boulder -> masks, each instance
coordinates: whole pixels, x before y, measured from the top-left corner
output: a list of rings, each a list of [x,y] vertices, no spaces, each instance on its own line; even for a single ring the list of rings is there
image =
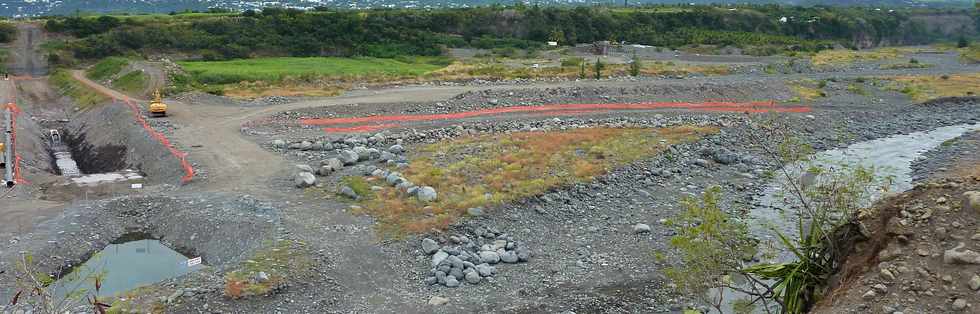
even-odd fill
[[[294,180],[294,185],[299,188],[306,188],[315,185],[317,181],[316,177],[310,172],[300,172],[295,175]]]
[[[326,176],[331,174],[334,170],[335,169],[329,166],[319,166],[321,167],[317,170],[317,174],[321,176]]]
[[[313,145],[313,143],[309,141],[302,141],[300,144],[299,149],[304,151],[308,151],[312,149]]]
[[[336,158],[330,158],[325,160],[321,161],[321,167],[329,167],[334,171],[338,171],[342,169],[344,165],[344,164],[340,159]]]
[[[389,147],[388,152],[395,154],[399,154],[404,152],[405,150],[402,145],[400,145],[396,144]]]
[[[359,159],[359,158],[358,154],[353,151],[349,150],[341,150],[338,157],[341,162],[345,165],[352,165],[356,163]]]
[[[446,259],[450,256],[449,254],[444,251],[440,250],[433,255],[431,262],[431,266],[434,267],[438,266]]]
[[[514,251],[506,251],[501,254],[499,254],[500,260],[505,263],[516,263],[520,260],[519,259],[517,255]]]
[[[962,210],[972,210],[980,214],[980,191],[968,191],[963,193],[962,198]]]
[[[351,187],[347,186],[343,186],[340,191],[340,194],[351,199],[355,200],[359,199],[359,196]]]
[[[467,283],[472,284],[478,284],[482,279],[482,278],[478,272],[474,271],[469,272],[465,274],[465,279]]]
[[[467,209],[467,213],[469,216],[478,217],[483,215],[484,213],[483,209],[479,207],[473,207],[475,208],[471,208]]]
[[[451,288],[458,287],[460,284],[456,277],[451,275],[450,275],[446,277],[446,282],[445,284],[446,286]]]
[[[353,148],[353,152],[358,155],[358,161],[365,161],[370,159],[370,153],[366,147],[360,146],[358,146]]]
[[[303,164],[302,164],[295,165],[299,172],[305,172],[314,173],[314,169],[311,166]]]
[[[483,263],[494,264],[499,263],[500,261],[500,257],[497,252],[489,251],[482,251],[479,255],[480,259]]]
[[[394,186],[398,184],[404,180],[399,172],[392,172],[387,175],[385,179],[389,186]]]
[[[434,188],[427,186],[420,188],[417,192],[417,197],[419,201],[426,202],[430,202],[436,200],[437,194]]]
[[[475,270],[483,277],[488,277],[493,276],[493,275],[496,271],[495,267],[489,265],[489,264],[484,263],[482,264],[476,265]]]
[[[434,254],[438,251],[440,247],[437,242],[429,238],[424,238],[426,239],[423,239],[421,244],[423,252],[428,255]]]
[[[449,299],[443,297],[437,296],[433,296],[428,302],[429,305],[436,306],[440,306],[448,303]]]
[[[633,232],[636,234],[644,233],[648,233],[651,232],[651,228],[648,224],[638,223],[633,226]]]
[[[271,143],[272,147],[277,148],[285,148],[287,144],[284,140],[278,139],[276,140],[275,140]]]
[[[980,264],[980,253],[970,250],[960,250],[966,245],[962,242],[952,249],[945,251],[943,255],[943,261],[947,264]]]

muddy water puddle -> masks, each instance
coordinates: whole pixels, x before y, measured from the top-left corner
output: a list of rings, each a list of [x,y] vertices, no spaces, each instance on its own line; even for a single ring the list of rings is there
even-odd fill
[[[186,274],[201,268],[202,265],[188,266],[189,258],[166,246],[158,240],[144,239],[117,244],[111,244],[52,285],[55,289],[53,294],[61,298],[70,295],[75,296],[80,293],[84,295],[94,294],[94,279],[97,275],[101,280],[100,296],[111,296],[143,286],[149,285]]]

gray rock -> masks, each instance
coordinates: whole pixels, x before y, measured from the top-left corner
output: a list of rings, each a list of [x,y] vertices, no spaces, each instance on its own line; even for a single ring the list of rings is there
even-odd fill
[[[395,186],[404,180],[399,172],[392,172],[387,175],[385,179],[389,186]]]
[[[516,263],[520,260],[519,259],[517,255],[514,251],[506,251],[501,254],[499,254],[500,260],[505,263]]]
[[[358,156],[358,161],[365,161],[370,159],[371,158],[371,154],[368,148],[362,146],[358,146],[353,148],[353,152],[357,154]]]
[[[274,140],[271,145],[275,148],[281,148],[279,149],[286,147],[286,145],[287,145],[285,141],[280,139],[276,139],[278,140]]]
[[[396,188],[401,191],[406,191],[406,193],[408,189],[413,187],[415,186],[414,183],[411,182],[406,180],[402,180],[401,182],[396,185]]]
[[[464,273],[463,275],[462,269],[458,268],[451,268],[449,275],[455,278],[463,279],[464,277]]]
[[[438,283],[439,282],[437,277],[433,276],[429,276],[431,277],[427,277],[424,282],[425,282],[426,285],[434,285]]]
[[[495,272],[496,272],[495,267],[489,265],[489,264],[484,263],[475,266],[476,271],[478,272],[480,276],[484,277],[488,277],[493,276]]]
[[[530,250],[525,247],[521,247],[517,248],[516,252],[518,259],[522,262],[526,262],[530,259],[531,255],[531,254]]]
[[[945,263],[950,264],[980,264],[980,253],[970,250],[960,250],[966,245],[962,242],[952,249],[944,251],[943,259]]]
[[[424,238],[421,243],[422,249],[425,254],[430,255],[435,253],[439,250],[439,246],[437,242],[429,238]]]
[[[970,280],[969,279],[968,285],[971,290],[980,290],[980,276],[974,274]]]
[[[701,159],[696,159],[693,161],[694,165],[695,165],[706,168],[709,167],[709,163],[707,160]]]
[[[349,150],[343,150],[339,152],[339,157],[338,155],[339,160],[344,164],[342,165],[352,165],[356,163],[359,159],[359,158],[358,154],[353,151]]]
[[[449,274],[446,278],[446,282],[445,285],[450,288],[457,287],[460,285],[459,281],[454,276],[450,275]]]
[[[478,207],[473,207],[475,208],[471,208],[467,209],[467,213],[469,216],[478,217],[483,215],[484,213],[482,208]]]
[[[355,200],[359,199],[359,196],[351,187],[347,186],[343,186],[340,191],[340,194],[351,199]]]
[[[444,251],[440,250],[433,255],[431,262],[431,266],[434,267],[439,266],[444,260],[450,256],[449,254]]]
[[[255,277],[255,281],[259,283],[264,283],[270,280],[270,276],[265,272],[261,271],[257,273]]]
[[[312,173],[308,172],[299,172],[294,177],[294,185],[299,188],[306,188],[315,185],[317,181],[316,177]]]
[[[327,176],[331,174],[334,170],[332,167],[328,166],[322,166],[317,170],[317,174],[321,176]]]
[[[869,290],[861,296],[864,299],[872,299],[876,297],[877,295],[877,293],[873,290]]]
[[[342,161],[340,159],[336,158],[331,158],[321,161],[321,166],[326,166],[332,168],[333,171],[338,171],[342,169],[344,165]]]
[[[647,233],[651,232],[651,228],[648,224],[638,223],[633,226],[633,232],[637,234],[643,233]]]
[[[295,165],[299,172],[305,172],[314,173],[314,169],[311,166],[303,164],[302,164]]]
[[[433,296],[428,302],[429,305],[436,306],[440,306],[449,303],[450,300],[446,298],[438,296]]]
[[[388,152],[395,154],[400,154],[404,152],[405,150],[403,146],[401,145],[395,144],[397,145],[393,145],[388,148]]]
[[[434,188],[428,186],[424,186],[417,191],[417,197],[419,201],[424,202],[430,202],[436,200],[437,194]]]
[[[481,251],[479,255],[480,259],[483,263],[494,264],[499,263],[500,261],[500,257],[497,252],[489,251]]]
[[[419,189],[419,187],[415,186],[413,186],[406,189],[406,194],[410,196],[414,196],[418,194],[417,193]]]
[[[980,191],[968,191],[963,193],[962,198],[962,210],[971,210],[977,213],[980,213]]]
[[[311,150],[313,146],[313,143],[309,141],[302,141],[300,144],[300,145],[299,149],[305,151]]]
[[[952,308],[957,311],[961,311],[965,309],[968,305],[966,300],[962,298],[956,298],[952,305]]]
[[[482,278],[479,273],[475,271],[472,271],[465,274],[465,279],[467,283],[472,284],[478,284],[482,279]]]
[[[739,160],[739,156],[733,153],[726,150],[719,150],[714,153],[713,160],[720,164],[727,165],[736,164]]]
[[[380,153],[379,161],[382,162],[386,162],[390,160],[394,160],[396,159],[396,155],[386,151],[384,151]]]

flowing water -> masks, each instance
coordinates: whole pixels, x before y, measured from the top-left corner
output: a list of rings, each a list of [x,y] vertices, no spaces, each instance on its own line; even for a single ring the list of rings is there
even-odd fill
[[[912,188],[912,163],[926,152],[939,147],[944,142],[961,136],[969,131],[980,130],[980,124],[942,127],[928,131],[899,135],[852,144],[845,148],[824,151],[815,155],[816,165],[829,169],[836,168],[840,165],[873,167],[876,180],[887,187],[887,191],[872,191],[865,205],[870,205],[886,194],[903,192]],[[778,250],[765,262],[788,262],[794,259],[793,255],[781,247],[773,228],[790,237],[799,236],[799,221],[792,199],[784,189],[788,185],[778,179],[766,186],[763,195],[758,199],[758,204],[749,214],[748,224],[752,235],[765,243],[774,243]],[[732,301],[745,296],[733,291],[725,291],[725,313],[731,313]],[[717,290],[712,294],[717,296]]]
[[[101,276],[101,288],[99,292],[99,296],[111,296],[140,287],[183,275],[203,267],[199,265],[188,267],[188,258],[164,245],[158,240],[147,239],[127,242],[119,244],[111,244],[80,266],[75,268],[72,273],[63,277],[54,284],[54,295],[60,299],[70,294],[74,296],[76,293],[83,292],[88,296],[94,289],[94,276]]]

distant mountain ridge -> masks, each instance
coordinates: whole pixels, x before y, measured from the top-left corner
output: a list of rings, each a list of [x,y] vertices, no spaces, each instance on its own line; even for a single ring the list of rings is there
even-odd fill
[[[382,8],[467,7],[494,4],[513,4],[515,1],[503,0],[363,0],[349,1],[327,0],[289,0],[267,1],[241,0],[7,0],[0,3],[0,17],[29,17],[47,15],[69,15],[78,12],[89,12],[164,13],[189,10],[196,11],[203,11],[209,8],[220,8],[238,11],[273,6],[301,8],[311,8],[320,6],[342,8]],[[882,6],[905,7],[973,7],[973,0],[628,0],[630,5],[653,4],[683,4],[687,3],[706,4],[720,3],[759,4],[776,3],[790,5]],[[526,3],[535,3],[545,5],[564,5],[623,4],[624,0],[607,1],[585,0],[525,0]]]

